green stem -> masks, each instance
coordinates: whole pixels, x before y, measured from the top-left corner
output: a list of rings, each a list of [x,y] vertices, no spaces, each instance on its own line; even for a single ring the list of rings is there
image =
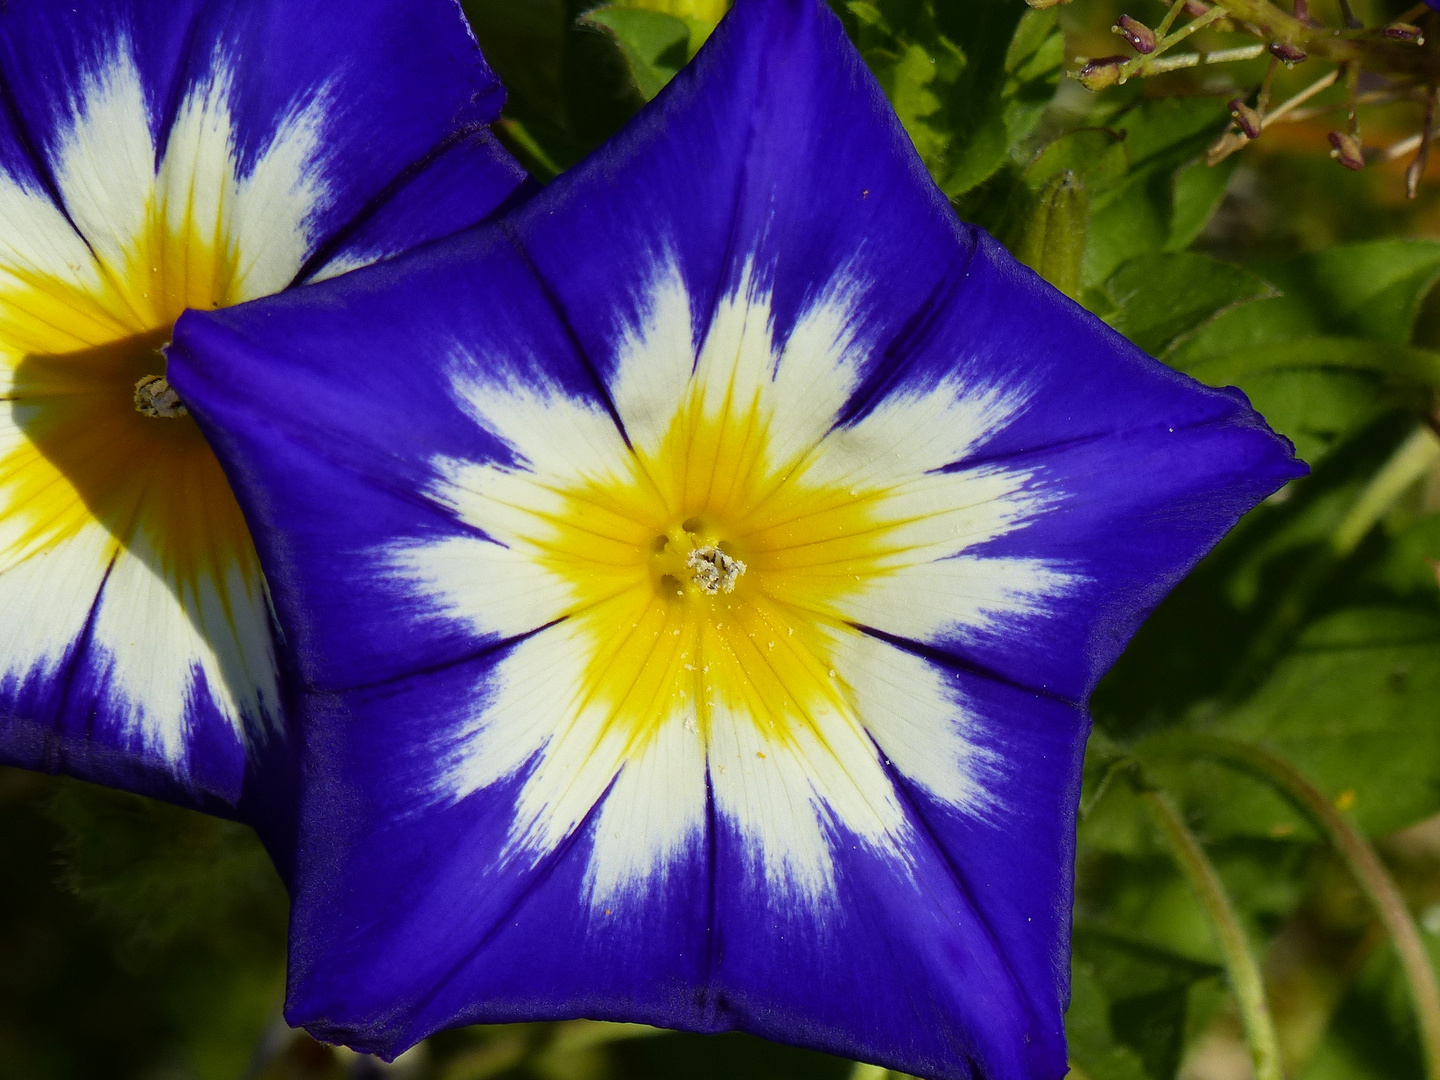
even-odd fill
[[[1357,39],[1351,31],[1341,32],[1312,26],[1281,10],[1267,0],[1224,0],[1221,4],[1235,20],[1251,25],[1268,40],[1296,45],[1312,56],[1336,62],[1361,61],[1367,71],[1416,77],[1423,81],[1432,81],[1440,67],[1440,52],[1411,44]]]
[[[1331,535],[1330,546],[1337,556],[1343,557],[1352,553],[1401,496],[1440,462],[1440,437],[1427,425],[1421,425],[1393,454],[1356,498],[1340,523]]]
[[[1402,964],[1417,1015],[1426,1073],[1429,1080],[1440,1080],[1440,986],[1417,927],[1399,889],[1362,833],[1331,801],[1288,762],[1252,744],[1213,735],[1190,735],[1181,737],[1183,746],[1242,767],[1264,780],[1293,802],[1329,839],[1342,856],[1391,937]]]
[[[1142,77],[1162,71],[1163,56],[1170,48],[1207,26],[1225,17],[1226,13],[1222,8],[1215,7],[1161,39],[1152,53],[1136,56],[1121,67],[1120,83],[1137,75]],[[1165,65],[1164,71],[1180,66],[1190,66],[1199,61],[1197,57],[1187,62]]]
[[[1187,0],[1174,0],[1166,15],[1154,30],[1158,38],[1164,38],[1184,7]]]
[[[1261,972],[1221,880],[1196,839],[1166,795],[1157,790],[1145,790],[1141,795],[1169,841],[1176,857],[1204,904],[1224,956],[1225,964],[1252,1056],[1256,1080],[1283,1080],[1278,1040],[1265,995]]]

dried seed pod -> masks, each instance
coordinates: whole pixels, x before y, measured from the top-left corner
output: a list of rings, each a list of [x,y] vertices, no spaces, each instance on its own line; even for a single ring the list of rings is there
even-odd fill
[[[1262,119],[1258,111],[1246,104],[1242,98],[1234,98],[1229,103],[1230,113],[1246,136],[1251,139],[1259,138],[1262,128]]]
[[[1355,135],[1332,130],[1329,134],[1329,140],[1332,147],[1331,156],[1335,158],[1345,167],[1354,171],[1360,171],[1364,166],[1364,162],[1362,146],[1359,138]]]
[[[1306,59],[1308,54],[1293,44],[1277,42],[1270,45],[1269,52],[1288,66],[1292,66]]]

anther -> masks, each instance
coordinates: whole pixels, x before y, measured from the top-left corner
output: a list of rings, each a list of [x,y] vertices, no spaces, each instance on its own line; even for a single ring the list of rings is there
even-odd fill
[[[147,416],[162,418],[175,418],[187,416],[189,411],[164,376],[151,374],[143,377],[135,384],[133,401],[135,410]]]
[[[733,593],[737,579],[748,569],[745,563],[726,554],[714,546],[704,546],[691,551],[686,560],[686,567],[691,571],[692,579],[698,588],[706,594]]]

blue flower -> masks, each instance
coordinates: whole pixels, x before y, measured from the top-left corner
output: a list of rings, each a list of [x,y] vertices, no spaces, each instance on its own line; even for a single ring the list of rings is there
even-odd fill
[[[305,765],[287,1017],[323,1037],[387,1055],[454,1023],[585,1016],[708,1031],[737,1028],[939,1078],[1063,1076],[1071,868],[1087,695],[1143,617],[1239,516],[1303,468],[1237,392],[1210,390],[1148,358],[954,217],[835,18],[819,0],[741,0],[698,57],[617,140],[514,212],[459,237],[332,283],[180,322],[170,357],[175,380],[237,486],[301,671]]]
[[[82,4],[11,0],[0,18],[0,354],[0,758],[221,809],[239,799],[249,760],[282,722],[276,650],[264,580],[238,507],[211,452],[167,382],[161,348],[183,309],[222,307],[337,274],[454,232],[482,218],[518,185],[523,175],[487,132],[504,98],[452,0],[89,0]]]

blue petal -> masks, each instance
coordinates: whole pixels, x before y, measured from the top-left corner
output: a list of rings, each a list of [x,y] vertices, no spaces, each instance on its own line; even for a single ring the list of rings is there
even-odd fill
[[[1146,612],[1243,512],[1298,471],[1289,450],[1239,398],[1166,371],[1013,262],[986,235],[957,223],[833,15],[813,0],[741,0],[698,57],[609,147],[492,226],[315,288],[180,322],[171,352],[174,377],[227,467],[251,522],[302,677],[306,764],[288,1017],[327,1037],[390,1054],[438,1028],[471,1021],[590,1016],[709,1031],[736,1027],[941,1078],[1062,1076],[1073,830],[1088,691]],[[435,782],[464,740],[494,729],[507,666],[565,623],[506,624],[499,602],[470,617],[445,610],[384,559],[386,551],[455,542],[489,559],[504,544],[445,493],[450,461],[476,467],[486,480],[526,474],[549,434],[543,421],[517,436],[507,404],[543,398],[574,431],[602,415],[615,444],[642,447],[650,419],[627,398],[640,381],[700,380],[717,321],[758,310],[734,351],[771,364],[761,383],[825,354],[815,382],[786,404],[795,429],[823,421],[812,443],[860,444],[888,414],[934,406],[936,430],[976,428],[915,476],[918,484],[989,483],[1007,508],[963,555],[1030,588],[1000,589],[958,629],[850,619],[846,631],[926,682],[980,794],[973,801],[905,739],[872,724],[873,760],[901,823],[882,840],[837,812],[823,821],[833,881],[819,899],[771,871],[727,805],[714,763],[693,781],[703,812],[652,873],[595,898],[604,822],[628,778],[622,769],[548,846],[516,842],[528,785],[547,771],[546,747],[511,749],[511,764],[460,792]],[[642,344],[659,324],[670,352]],[[903,680],[886,707],[905,712]],[[595,433],[596,461],[614,449]]]
[[[11,287],[10,270],[45,281],[114,254],[120,220],[143,207],[159,171],[203,142],[185,123],[188,108],[206,102],[227,127],[192,164],[193,193],[199,204],[257,182],[263,163],[285,130],[308,124],[307,157],[285,174],[305,189],[276,189],[250,218],[293,215],[302,236],[257,294],[380,260],[471,226],[515,194],[525,176],[487,129],[505,99],[454,0],[363,0],[359,3],[204,0],[103,0],[77,5],[15,0],[0,10],[0,181],[25,204],[0,226],[0,277]],[[131,551],[117,531],[121,553],[80,560],[75,575],[56,568],[44,588],[4,592],[7,619],[53,626],[31,660],[24,640],[0,658],[0,762],[80,777],[251,820],[279,835],[291,829],[293,749],[284,729],[284,688],[262,583],[249,598],[253,656],[209,668],[179,664],[166,676],[165,736],[156,735],[161,703],[137,690],[132,661],[167,649],[160,624],[120,579],[150,564],[159,583],[166,569],[153,552]],[[13,388],[9,369],[0,369],[0,396],[16,398],[8,423],[24,428],[26,346],[0,339],[0,362],[18,365]],[[266,668],[261,690],[242,712],[216,704],[247,677],[246,664]],[[169,612],[182,632],[207,635],[194,603]],[[103,117],[106,100],[128,124],[94,123],[77,143],[78,117]],[[106,620],[134,623],[121,656]],[[21,571],[8,564],[0,574],[13,585]],[[96,519],[97,536],[115,523]],[[0,653],[14,644],[0,633]]]
[[[330,257],[399,252],[483,219],[524,177],[513,161],[482,129],[501,112],[504,90],[481,56],[458,5],[449,0],[412,4],[383,0],[349,3],[210,0],[106,0],[77,6],[28,1],[9,4],[0,20],[0,70],[13,110],[6,116],[4,166],[18,176],[36,176],[53,189],[55,160],[69,106],[121,47],[133,54],[157,148],[162,154],[184,96],[222,70],[229,76],[236,154],[243,176],[296,107],[324,99],[324,169],[332,197],[313,222],[314,246]],[[394,198],[411,188],[437,162],[447,173],[442,204],[433,215],[401,210],[387,226],[374,221]],[[376,232],[360,249],[346,249],[345,238],[366,229]],[[469,143],[468,161],[457,161],[452,148],[458,140]],[[469,189],[469,211],[460,208],[461,192]]]

